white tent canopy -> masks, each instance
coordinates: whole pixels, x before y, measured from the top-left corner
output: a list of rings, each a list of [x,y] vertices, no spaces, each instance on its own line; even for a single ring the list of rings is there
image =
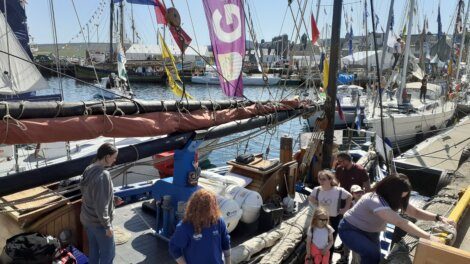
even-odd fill
[[[141,60],[154,59],[157,57],[161,57],[161,46],[159,45],[132,44],[126,52],[126,58],[129,60]],[[202,46],[198,49],[195,49],[199,52],[194,51],[192,48],[187,48],[185,52],[185,61],[195,61],[197,57],[199,57],[198,53],[201,54],[203,56],[208,56],[209,52],[207,46]],[[181,52],[177,46],[172,46],[168,45],[168,48],[172,54],[176,56],[180,56]]]
[[[341,59],[342,64],[347,66],[350,65],[359,65],[366,66],[366,54],[368,55],[367,56],[369,67],[375,67],[376,65],[375,51],[362,51],[358,52],[355,52],[351,55],[346,56],[342,58]],[[391,53],[386,52],[383,68],[384,69],[388,69],[389,67],[390,69],[393,64],[394,59]],[[381,62],[382,56],[382,52],[380,49],[377,53],[379,58],[379,63]]]
[[[127,49],[126,54],[127,61],[128,60],[146,60],[150,58],[154,60],[157,56],[161,56],[161,47],[158,45],[149,45],[137,44],[133,44]]]

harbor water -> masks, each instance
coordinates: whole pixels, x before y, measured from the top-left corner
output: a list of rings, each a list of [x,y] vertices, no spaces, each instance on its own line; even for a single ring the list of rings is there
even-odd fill
[[[246,152],[251,154],[260,153],[267,154],[267,158],[279,158],[279,153],[280,137],[287,135],[294,139],[294,149],[299,149],[299,133],[307,130],[306,119],[297,118],[286,122],[278,126],[274,126],[263,133],[259,129],[232,135],[222,138],[219,142],[230,142],[233,143],[220,149],[216,149],[210,154],[209,159],[213,165],[218,166],[225,165],[228,160],[233,159],[238,155]],[[91,85],[71,79],[51,77],[46,80],[48,80],[50,88],[39,92],[41,94],[60,93],[62,89],[64,96],[64,101],[72,102],[96,100],[92,97],[99,93],[99,89]],[[246,98],[253,101],[264,100],[278,100],[282,98],[291,98],[299,93],[299,91],[296,86],[285,87],[276,85],[272,87],[262,87],[256,86],[248,87],[244,87],[244,94]],[[169,88],[161,84],[141,83],[131,84],[131,87],[137,99],[156,100],[181,100],[171,92]],[[218,100],[229,99],[223,93],[219,85],[205,85],[185,84],[185,88],[188,93],[193,96],[195,100]],[[236,140],[245,135],[256,132],[259,132],[257,136],[248,140]]]

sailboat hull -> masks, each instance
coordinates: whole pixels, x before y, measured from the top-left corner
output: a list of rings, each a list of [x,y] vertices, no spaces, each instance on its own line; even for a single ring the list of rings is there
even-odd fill
[[[382,138],[387,138],[392,144],[392,148],[402,148],[411,146],[422,140],[425,135],[437,129],[445,128],[448,120],[450,120],[454,114],[456,106],[454,102],[446,102],[441,105],[436,106],[432,111],[427,110],[423,112],[411,113],[410,114],[400,113],[385,114],[383,118],[384,124],[384,132],[385,136],[382,135],[381,122],[379,116],[365,120],[366,125],[373,131]]]
[[[74,73],[76,78],[84,80],[96,80],[96,75],[100,78],[108,77],[112,72],[116,73],[117,69],[114,65],[109,65],[102,68],[96,68],[96,74],[92,67],[76,65],[74,67]],[[135,74],[131,71],[128,71],[128,78],[131,83],[140,82],[155,82],[159,83],[163,82],[164,78],[163,73],[153,74],[151,75]]]

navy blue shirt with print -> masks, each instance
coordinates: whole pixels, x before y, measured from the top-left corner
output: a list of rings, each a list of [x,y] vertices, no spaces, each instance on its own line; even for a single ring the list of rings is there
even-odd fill
[[[201,234],[195,234],[193,224],[181,222],[176,226],[176,230],[169,243],[169,250],[171,255],[176,259],[183,256],[188,264],[206,264],[210,263],[219,264],[224,264],[222,255],[223,251],[230,249],[230,237],[227,231],[226,225],[223,219],[220,217],[217,223],[207,228],[203,228]]]

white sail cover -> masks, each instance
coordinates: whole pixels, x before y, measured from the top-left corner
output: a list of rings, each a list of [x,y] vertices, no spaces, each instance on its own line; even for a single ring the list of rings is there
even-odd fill
[[[2,51],[0,54],[0,94],[7,95],[12,95],[35,91],[49,87],[46,81],[42,76],[25,51],[17,39],[15,35],[6,21],[4,14],[0,12],[0,50]]]

